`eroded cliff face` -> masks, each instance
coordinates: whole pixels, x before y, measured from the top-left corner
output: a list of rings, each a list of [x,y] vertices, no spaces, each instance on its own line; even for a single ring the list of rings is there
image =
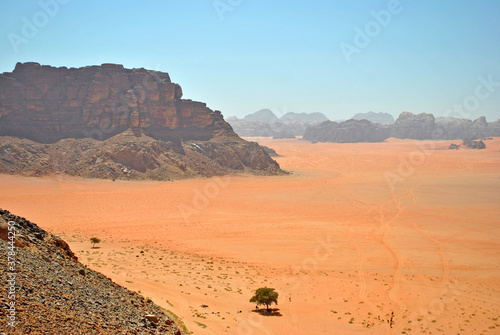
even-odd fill
[[[42,143],[53,143],[64,138],[93,138],[99,140],[104,140],[122,132],[128,128],[134,128],[153,138],[171,140],[190,139],[207,140],[222,132],[226,136],[236,136],[220,114],[209,109],[204,103],[181,99],[183,91],[178,84],[172,83],[167,73],[142,69],[125,69],[122,65],[110,64],[77,68],[42,66],[37,63],[18,63],[14,71],[0,75],[0,134],[30,139]]]
[[[168,74],[144,69],[125,69],[122,65],[108,64],[78,68],[42,66],[37,63],[18,63],[14,71],[0,75],[0,172],[36,176],[62,173],[77,176],[113,179],[144,179],[167,180],[192,177],[205,177],[244,172],[275,175],[284,173],[279,166],[258,144],[245,141],[238,136],[224,119],[220,112],[209,109],[204,103],[181,99],[182,91],[179,85],[171,82]]]

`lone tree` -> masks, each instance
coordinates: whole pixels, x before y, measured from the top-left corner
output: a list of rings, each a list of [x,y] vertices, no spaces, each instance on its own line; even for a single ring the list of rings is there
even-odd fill
[[[95,244],[100,243],[101,241],[100,239],[96,237],[92,237],[91,239],[90,237],[90,240],[92,244],[92,248],[95,248]]]
[[[270,288],[264,287],[265,288],[260,288],[255,291],[255,295],[250,299],[250,302],[255,303],[258,305],[256,306],[262,305],[266,305],[266,308],[268,312],[269,310],[269,306],[273,303],[278,304],[277,300],[279,295],[275,290],[274,288]]]

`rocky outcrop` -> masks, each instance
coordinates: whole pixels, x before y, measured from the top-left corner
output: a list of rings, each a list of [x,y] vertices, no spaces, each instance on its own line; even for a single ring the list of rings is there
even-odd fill
[[[331,121],[327,121],[323,122],[318,125],[308,127],[302,139],[314,142],[328,142],[345,143],[368,142],[379,142],[383,141],[389,137],[389,130],[387,127],[377,124],[372,123],[367,120],[355,120],[351,119],[343,122],[338,123]]]
[[[436,118],[436,122],[443,130],[443,136],[447,139],[475,139],[493,136],[500,136],[500,121],[498,121],[488,123],[485,117],[483,116],[473,121],[468,119],[448,118]]]
[[[142,69],[126,69],[120,65],[112,64],[75,68],[42,66],[36,63],[18,63],[14,71],[0,75],[0,142],[0,172],[42,175],[58,172],[87,177],[140,179],[149,178],[161,180],[198,176],[207,176],[246,171],[269,174],[280,174],[279,165],[260,147],[241,139],[224,119],[220,112],[210,110],[204,103],[181,99],[182,91],[179,85],[171,82],[167,73]],[[11,137],[23,138],[28,140],[17,140]]]
[[[359,120],[365,119],[373,123],[376,123],[384,125],[389,125],[394,123],[394,119],[392,115],[388,113],[378,112],[380,113],[370,112],[372,111],[365,113],[358,113],[353,116],[352,119]]]
[[[0,74],[0,134],[30,139],[42,143],[53,143],[64,138],[92,138],[104,140],[131,128],[138,128],[145,134],[154,138],[174,141],[182,139],[208,140],[218,133],[223,133],[227,136],[235,136],[228,124],[224,121],[221,113],[211,111],[204,103],[181,99],[183,91],[179,85],[171,82],[168,74],[144,69],[125,69],[122,65],[110,64],[77,68],[42,66],[37,63],[18,63],[13,72]]]
[[[468,139],[463,141],[462,146],[464,146],[470,149],[485,149],[486,147],[485,143],[481,140],[473,141],[475,140]]]
[[[81,264],[73,254],[67,243],[59,237],[45,231],[30,221],[0,209],[0,247],[6,252],[13,252],[14,265],[8,263],[6,258],[0,264],[0,272],[5,280],[4,285],[0,285],[0,294],[4,303],[0,311],[0,333],[17,334],[153,334],[178,335],[182,334],[172,317],[166,314],[163,309],[147,299],[118,285],[102,274],[94,271]],[[1,233],[13,226],[10,231],[16,233],[10,239]],[[14,245],[8,244],[12,241]]]
[[[416,140],[433,139],[439,134],[436,129],[435,120],[434,116],[431,114],[422,113],[416,115],[409,112],[402,112],[395,122],[390,128],[390,136],[402,139],[418,139]]]

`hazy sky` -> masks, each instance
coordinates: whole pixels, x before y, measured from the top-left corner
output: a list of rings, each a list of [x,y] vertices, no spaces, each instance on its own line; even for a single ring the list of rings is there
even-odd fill
[[[225,116],[243,116],[263,108],[271,108],[279,117],[287,112],[322,112],[332,120],[348,118],[358,112],[388,112],[396,116],[403,111],[432,113],[438,116],[452,115],[474,119],[483,114],[491,121],[500,118],[500,0],[425,0],[377,1],[331,0],[327,1],[219,0],[190,1],[186,0],[125,0],[115,1],[49,0],[33,1],[3,0],[0,5],[0,72],[11,72],[17,62],[35,61],[46,65],[76,67],[106,63],[119,63],[128,68],[140,67],[168,72],[172,80],[182,86],[185,98],[206,102],[209,108],[221,110]]]

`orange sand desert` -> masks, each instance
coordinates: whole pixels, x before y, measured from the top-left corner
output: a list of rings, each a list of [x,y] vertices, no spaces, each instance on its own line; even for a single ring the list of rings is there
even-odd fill
[[[290,175],[273,177],[239,176],[169,182],[135,182],[88,180],[64,177],[34,178],[0,175],[0,206],[35,222],[41,227],[66,239],[81,261],[129,289],[138,291],[182,319],[188,331],[198,334],[500,334],[500,137],[485,141],[486,150],[445,150],[451,141],[438,142],[388,139],[385,143],[359,144],[310,143],[303,141],[253,138],[260,143],[273,148],[282,156],[275,158]],[[260,315],[249,301],[253,291],[262,286],[274,287],[280,294],[274,317]],[[101,237],[99,248],[92,249],[88,238]],[[394,312],[394,326],[387,323]]]

